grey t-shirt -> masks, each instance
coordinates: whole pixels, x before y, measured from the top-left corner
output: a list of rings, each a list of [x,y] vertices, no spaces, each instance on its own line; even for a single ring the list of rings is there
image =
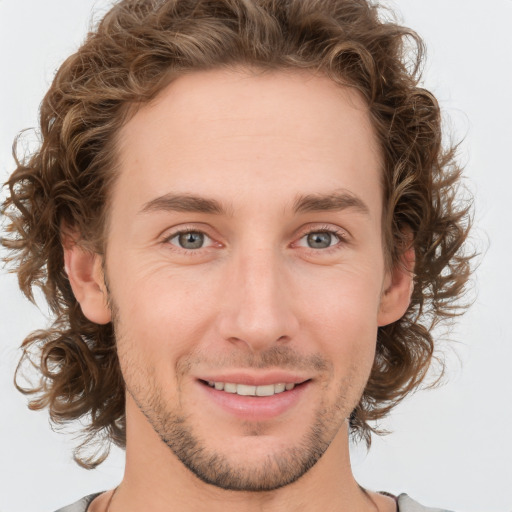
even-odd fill
[[[424,507],[412,499],[406,494],[400,494],[397,499],[397,512],[451,512],[444,509]],[[56,512],[87,512],[90,503],[101,493],[97,493],[85,497],[73,504],[57,510]]]

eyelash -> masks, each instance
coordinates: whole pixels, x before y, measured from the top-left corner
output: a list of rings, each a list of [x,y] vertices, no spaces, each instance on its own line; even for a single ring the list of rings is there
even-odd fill
[[[340,249],[340,246],[347,243],[347,236],[345,232],[328,225],[317,227],[312,227],[301,233],[296,242],[293,242],[292,246],[299,246],[296,244],[312,233],[327,233],[334,236],[337,240],[336,243],[326,248],[318,249],[300,246],[307,251],[316,254],[320,253],[329,254]],[[191,227],[178,230],[165,237],[162,242],[185,255],[191,255],[195,256],[201,254],[201,249],[209,249],[209,247],[203,247],[196,249],[188,249],[176,246],[170,242],[175,238],[190,233],[201,233],[215,245],[215,241],[205,231],[198,228]],[[221,245],[219,242],[217,246]]]
[[[169,246],[174,250],[178,251],[182,254],[189,256],[196,256],[201,254],[201,249],[207,249],[210,247],[202,247],[198,249],[188,249],[174,245],[171,242],[174,238],[191,233],[200,233],[204,235],[208,239],[213,242],[214,242],[213,238],[208,235],[204,230],[197,228],[189,227],[191,228],[184,228],[174,232],[167,236],[163,239],[163,243]],[[215,246],[215,243],[211,244]]]
[[[336,251],[340,249],[342,245],[347,243],[347,236],[345,232],[339,229],[334,228],[329,225],[325,225],[319,227],[315,226],[303,232],[297,240],[300,241],[309,235],[315,233],[327,233],[337,238],[337,242],[330,246],[326,248],[321,249],[317,249],[309,247],[303,247],[306,251],[310,251],[312,253],[317,254],[320,252],[324,254],[329,254]],[[295,245],[299,242],[294,242]]]

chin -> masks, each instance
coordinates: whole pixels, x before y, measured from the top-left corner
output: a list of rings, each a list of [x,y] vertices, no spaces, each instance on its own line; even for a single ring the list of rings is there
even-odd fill
[[[189,470],[201,481],[221,489],[248,492],[262,492],[271,491],[295,482],[310,470],[320,459],[345,423],[345,416],[339,407],[318,409],[309,425],[301,422],[302,433],[295,429],[291,436],[288,432],[275,432],[275,426],[271,435],[269,425],[246,422],[242,424],[240,433],[231,432],[227,429],[212,426],[205,432],[200,432],[192,426],[197,424],[191,418],[159,410],[145,415],[160,438],[180,461]],[[224,435],[211,440],[212,433],[222,431]]]

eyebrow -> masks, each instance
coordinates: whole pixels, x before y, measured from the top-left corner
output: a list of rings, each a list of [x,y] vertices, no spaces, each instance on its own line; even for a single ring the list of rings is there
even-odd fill
[[[146,213],[158,211],[192,212],[222,215],[227,213],[227,209],[223,207],[221,203],[213,199],[185,194],[175,194],[169,193],[151,200],[144,204],[139,213]]]
[[[295,213],[319,212],[326,211],[340,211],[348,209],[353,209],[368,216],[370,211],[367,205],[361,199],[350,192],[346,191],[340,191],[327,194],[311,194],[300,196],[295,200],[293,208]]]
[[[218,200],[187,194],[178,194],[168,193],[145,203],[139,213],[146,213],[160,211],[168,211],[211,214],[220,215],[228,215],[227,209]],[[311,212],[334,211],[340,211],[348,209],[353,209],[367,215],[369,214],[369,208],[362,200],[353,194],[347,191],[342,191],[326,194],[313,194],[301,195],[296,198],[293,205],[293,212],[297,214]]]

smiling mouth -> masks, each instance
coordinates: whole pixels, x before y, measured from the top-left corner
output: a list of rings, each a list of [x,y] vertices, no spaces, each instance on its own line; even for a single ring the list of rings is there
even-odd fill
[[[258,385],[260,386],[224,382],[202,381],[206,385],[217,390],[232,394],[236,394],[242,396],[267,397],[293,390],[297,386],[305,383],[281,383],[265,385]]]

